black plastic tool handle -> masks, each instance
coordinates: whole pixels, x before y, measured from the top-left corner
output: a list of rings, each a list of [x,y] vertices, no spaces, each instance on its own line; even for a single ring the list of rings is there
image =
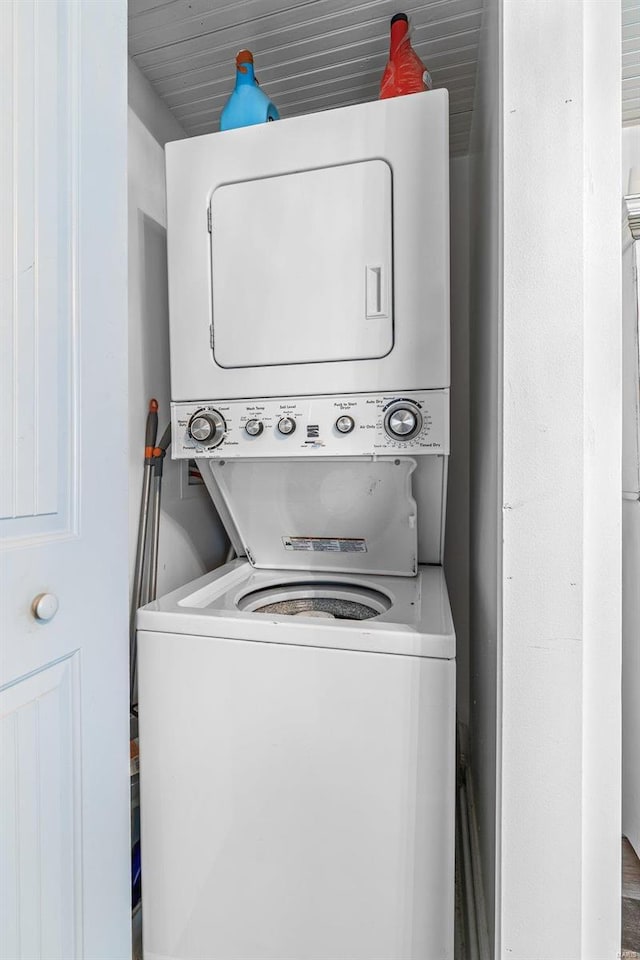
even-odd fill
[[[145,438],[145,463],[149,465],[153,464],[154,450],[156,445],[156,441],[158,425],[158,404],[157,400],[152,398],[149,403],[149,406],[146,423]]]
[[[163,473],[163,464],[166,453],[171,441],[171,424],[169,423],[163,433],[159,443],[154,449],[153,453],[154,473],[154,477],[162,477]]]

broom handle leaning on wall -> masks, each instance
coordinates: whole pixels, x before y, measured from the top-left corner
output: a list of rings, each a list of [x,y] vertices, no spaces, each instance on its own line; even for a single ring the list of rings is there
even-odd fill
[[[163,464],[166,453],[171,441],[171,425],[169,424],[165,430],[158,445],[153,452],[154,465],[153,470],[153,507],[151,533],[151,541],[149,567],[149,585],[147,601],[155,600],[157,595],[158,554],[162,482],[163,476]]]
[[[136,614],[142,600],[144,567],[147,533],[154,448],[156,443],[158,416],[158,402],[153,398],[149,404],[146,423],[143,479],[133,584],[130,621],[130,707],[135,706],[137,687],[137,655],[136,632]]]

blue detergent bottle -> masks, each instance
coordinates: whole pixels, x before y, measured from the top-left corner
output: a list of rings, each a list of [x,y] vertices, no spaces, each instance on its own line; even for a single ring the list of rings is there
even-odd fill
[[[236,79],[235,88],[222,111],[219,128],[223,131],[279,119],[279,113],[275,106],[260,88],[254,74],[253,54],[248,50],[241,50],[236,57]]]

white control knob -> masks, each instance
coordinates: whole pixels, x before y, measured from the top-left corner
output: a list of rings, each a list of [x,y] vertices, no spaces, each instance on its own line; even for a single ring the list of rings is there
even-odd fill
[[[41,593],[34,598],[31,609],[34,617],[41,622],[48,622],[54,617],[58,610],[59,604],[58,599],[55,595],[47,593]]]
[[[416,435],[422,427],[422,417],[418,410],[410,407],[403,403],[399,403],[390,408],[387,412],[384,425],[387,433],[391,438],[407,441]]]
[[[262,422],[255,419],[251,419],[246,422],[245,427],[245,431],[249,436],[254,437],[259,436],[263,431],[263,426]]]
[[[224,437],[226,429],[226,425],[221,415],[215,410],[208,411],[199,411],[191,417],[187,429],[189,436],[199,444],[210,447],[219,445],[222,441]]]
[[[293,433],[296,428],[296,424],[295,420],[291,417],[282,417],[278,423],[277,428],[280,433],[284,435],[289,435]]]
[[[348,434],[354,429],[355,425],[354,419],[351,416],[345,415],[339,417],[336,421],[335,426],[338,431],[343,434]]]

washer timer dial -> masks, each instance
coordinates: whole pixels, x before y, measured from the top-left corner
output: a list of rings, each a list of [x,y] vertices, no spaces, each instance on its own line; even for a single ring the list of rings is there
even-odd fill
[[[202,410],[195,413],[189,421],[187,428],[188,435],[199,444],[209,447],[214,447],[219,445],[224,438],[226,427],[225,421],[219,412],[215,410]]]

